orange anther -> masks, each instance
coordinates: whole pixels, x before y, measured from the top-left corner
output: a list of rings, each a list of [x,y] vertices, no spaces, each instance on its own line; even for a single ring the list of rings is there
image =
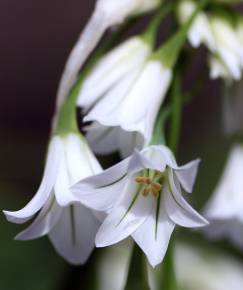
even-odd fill
[[[162,184],[160,184],[156,182],[157,183],[153,183],[152,186],[152,187],[158,191],[160,190],[162,186],[160,185]]]
[[[150,185],[152,183],[152,179],[150,177],[146,177],[145,180],[146,184]]]
[[[150,192],[151,191],[147,188],[146,187],[143,191],[143,196],[148,196]]]
[[[135,181],[138,183],[145,183],[145,178],[141,176],[137,177],[136,177]]]
[[[159,195],[158,189],[157,191],[156,189],[152,187],[152,189],[151,187],[152,193],[154,197],[158,197]]]

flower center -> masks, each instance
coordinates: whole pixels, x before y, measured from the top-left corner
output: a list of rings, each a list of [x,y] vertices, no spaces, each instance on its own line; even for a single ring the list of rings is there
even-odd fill
[[[163,179],[165,175],[162,172],[153,170],[145,169],[147,170],[143,170],[140,175],[138,175],[135,179],[136,183],[143,186],[142,194],[146,197],[151,194],[152,195],[157,198],[158,197],[159,197],[162,187]]]

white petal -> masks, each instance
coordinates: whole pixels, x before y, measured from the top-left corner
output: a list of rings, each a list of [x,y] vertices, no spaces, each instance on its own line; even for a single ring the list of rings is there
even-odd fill
[[[85,140],[81,137],[75,134],[69,134],[66,140],[66,158],[67,168],[70,178],[70,185],[71,185],[77,182],[81,179],[85,178],[94,174],[98,172],[102,171],[101,167],[98,162],[95,158],[91,153]],[[91,166],[93,163],[93,159],[95,160],[96,166]],[[92,159],[92,164],[91,162]]]
[[[164,201],[166,210],[169,217],[174,223],[179,225],[183,227],[200,227],[204,226],[208,224],[207,220],[205,219],[190,206],[182,196],[179,183],[173,175],[172,171],[170,171],[169,176],[170,190],[167,185],[164,188]]]
[[[175,174],[177,177],[182,186],[185,190],[186,191],[190,193],[192,192],[195,180],[198,170],[198,168],[200,161],[199,159],[192,161],[189,163],[185,165],[178,168],[179,169],[174,170]]]
[[[83,183],[85,184],[80,183],[76,186],[72,187],[72,190],[75,194],[77,200],[87,207],[93,209],[93,210],[109,212],[121,197],[121,193],[123,190],[126,183],[126,177],[110,185],[98,188],[93,188],[88,184]]]
[[[240,80],[241,76],[241,68],[240,63],[238,58],[235,54],[230,51],[226,49],[222,48],[219,52],[219,54],[227,68],[231,74],[234,79],[236,80]]]
[[[156,61],[149,61],[144,68],[139,78],[130,91],[127,95],[119,109],[119,123],[122,128],[127,131],[135,131],[139,132],[143,135],[145,139],[150,141],[152,136],[152,131],[157,114],[167,92],[171,79],[171,72],[169,69],[162,67],[161,63]]]
[[[58,221],[59,218],[61,214],[61,209],[58,205],[55,200],[54,195],[53,195],[46,204],[40,212],[39,214],[32,224],[26,229],[20,233],[16,236],[16,240],[29,240],[44,236],[44,235],[48,234]]]
[[[111,167],[96,175],[88,177],[82,180],[72,187],[73,191],[78,192],[79,185],[86,186],[88,187],[86,188],[98,188],[106,186],[115,182],[125,176],[130,159],[131,158],[128,158]]]
[[[214,55],[210,55],[209,59],[210,73],[210,77],[211,79],[224,78],[229,84],[232,80],[232,75],[226,66],[223,62],[219,57]]]
[[[132,15],[147,12],[158,7],[161,2],[160,0],[115,0],[117,1],[109,0],[99,0],[97,3],[97,10],[102,14],[106,15],[107,21],[109,21],[110,25],[118,24],[119,23],[123,21],[128,17]]]
[[[97,269],[97,285],[99,285],[98,289],[101,290],[115,289],[116,290],[124,290],[127,282],[127,278],[129,270],[130,261],[131,259],[134,242],[130,239],[128,239],[122,242],[117,245],[109,247],[103,250],[101,256],[99,257],[96,269]]]
[[[150,264],[154,267],[162,262],[166,252],[172,232],[173,232],[175,225],[168,217],[164,208],[163,202],[161,199],[161,204],[157,224],[156,226],[156,212],[157,208],[155,206],[152,212],[145,222],[132,234],[132,236],[136,243],[139,245],[146,255],[148,259]]]
[[[89,113],[84,117],[84,121],[98,121],[101,125],[110,126],[120,126],[119,120],[119,116],[120,108],[129,91],[138,77],[141,70],[141,65],[137,69],[133,70],[125,75],[123,79],[122,79],[104,95],[100,101],[96,103]],[[90,100],[90,96],[88,99]]]
[[[164,164],[157,164],[153,159],[148,157],[145,155],[146,149],[144,151],[140,152],[137,150],[136,149],[134,153],[131,157],[128,167],[128,172],[131,173],[135,173],[139,171],[147,168],[160,171],[163,171],[165,168]],[[150,150],[150,147],[147,149]]]
[[[170,149],[166,146],[162,145],[158,145],[154,146],[150,146],[146,148],[142,151],[144,155],[148,158],[152,160],[156,163],[160,171],[164,171],[165,167],[168,166],[174,169],[175,169],[179,168],[176,162],[174,155]]]
[[[55,193],[58,203],[62,206],[66,206],[76,201],[77,201],[74,195],[70,190],[70,186],[80,180],[97,173],[102,170],[100,165],[91,152],[85,140],[81,140],[79,136],[75,134],[70,134],[64,139],[65,149],[65,153],[64,157],[61,161],[58,177],[55,186]]]
[[[70,54],[66,63],[62,77],[59,86],[57,96],[57,110],[59,110],[63,104],[64,101],[77,79],[79,71],[80,71],[83,65],[93,50],[100,40],[107,27],[107,24],[105,20],[103,15],[95,11],[91,17],[89,21]]]
[[[119,127],[119,137],[118,135],[119,141],[119,145],[118,147],[122,158],[126,158],[131,155],[134,151],[135,149],[140,150],[146,145],[143,137],[140,133],[136,132],[131,132],[125,131]]]
[[[120,83],[119,82],[131,72],[135,70],[141,66],[150,54],[151,50],[150,46],[146,43],[139,37],[133,37],[113,50],[104,57],[101,60],[95,67],[85,81],[82,87],[80,94],[78,98],[78,105],[87,109],[102,96],[115,85]]]
[[[81,205],[73,205],[64,208],[61,216],[59,221],[49,234],[49,236],[55,248],[59,254],[63,257],[70,263],[75,265],[84,264],[87,260],[93,250],[94,246],[94,242],[95,236],[99,225],[97,220],[90,211]]]
[[[64,156],[60,162],[58,175],[57,178],[54,188],[55,195],[57,202],[60,206],[65,206],[75,201],[76,199],[75,197],[69,189],[71,185],[69,173],[67,167],[66,161]]]
[[[99,174],[92,176],[82,180],[70,188],[76,197],[76,199],[88,207],[100,211],[109,211],[121,196],[122,191],[125,183],[127,179],[126,177],[127,167],[130,159],[128,158],[113,166]]]
[[[116,151],[118,151],[119,145],[118,146],[119,133],[120,129],[117,127],[107,127],[100,124],[94,122],[87,128],[87,132],[86,136],[87,140],[90,145],[92,149],[96,154],[100,154],[104,155],[112,153]]]
[[[62,143],[59,137],[54,137],[51,141],[48,151],[47,159],[43,177],[42,181],[39,188],[37,192],[33,198],[22,210],[14,212],[4,211],[4,213],[9,221],[16,223],[23,223],[32,218],[34,214],[38,212],[41,209],[48,199],[50,195],[54,185],[56,181],[60,160],[63,153]]]
[[[131,176],[126,185],[122,193],[122,198],[118,204],[117,204],[104,221],[99,230],[96,236],[96,247],[103,247],[111,245],[117,243],[126,238],[130,235],[142,224],[143,224],[148,217],[153,207],[155,199],[151,196],[145,197],[141,194],[138,194],[137,198],[135,199],[138,189],[138,187],[134,180],[135,176]]]

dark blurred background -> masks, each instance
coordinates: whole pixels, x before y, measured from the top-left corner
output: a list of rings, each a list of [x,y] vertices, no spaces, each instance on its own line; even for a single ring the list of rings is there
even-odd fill
[[[64,65],[69,53],[92,10],[95,1],[65,0],[40,1],[26,0],[19,1],[13,0],[0,0],[0,29],[1,45],[0,62],[1,66],[0,75],[0,85],[1,89],[0,106],[0,209],[16,210],[21,208],[33,195],[36,191],[42,176],[44,158],[55,101],[55,96],[58,84]],[[87,268],[70,268],[54,251],[50,243],[44,238],[29,242],[17,242],[12,239],[23,227],[7,223],[1,213],[0,220],[0,290],[49,290],[76,289],[66,282],[73,280],[69,277],[76,277],[74,283],[81,289],[87,289],[82,282]],[[197,183],[197,191],[195,205],[199,208],[209,194],[216,182],[225,159],[229,143],[222,138],[221,117],[221,100],[218,88],[220,84],[207,81],[200,92],[184,110],[184,122],[182,128],[182,139],[180,149],[180,160],[184,162],[195,157],[202,157],[201,174]],[[206,69],[206,64],[201,60],[206,56],[203,49],[193,60],[191,64],[191,75],[186,76],[186,87],[196,80],[201,71]]]

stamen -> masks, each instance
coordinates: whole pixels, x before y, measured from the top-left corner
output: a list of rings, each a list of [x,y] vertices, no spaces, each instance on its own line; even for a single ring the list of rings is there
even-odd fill
[[[143,196],[148,196],[150,192],[151,191],[147,188],[146,187],[143,191]]]
[[[145,180],[146,184],[150,185],[152,183],[152,179],[150,177],[146,177]]]
[[[156,182],[152,184],[152,186],[155,190],[159,191],[162,187],[161,184],[160,184]]]
[[[139,176],[140,177],[136,177],[135,181],[138,183],[142,184],[145,183],[145,177]]]

